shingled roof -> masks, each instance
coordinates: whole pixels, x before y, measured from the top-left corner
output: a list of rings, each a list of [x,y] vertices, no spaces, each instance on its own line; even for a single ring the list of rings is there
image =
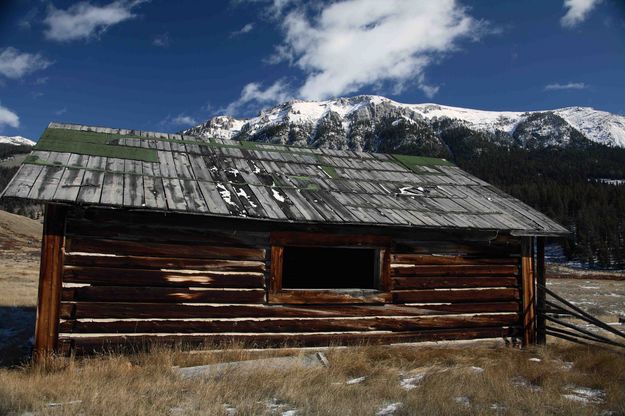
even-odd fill
[[[59,202],[89,206],[104,206],[303,223],[357,224],[422,228],[507,231],[519,235],[564,235],[568,231],[536,210],[444,160],[411,156],[309,148],[217,139],[208,140],[174,134],[51,123],[4,192],[2,196],[49,202]]]

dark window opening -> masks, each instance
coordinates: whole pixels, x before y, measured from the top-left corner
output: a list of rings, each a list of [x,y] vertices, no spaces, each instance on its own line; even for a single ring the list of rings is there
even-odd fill
[[[283,258],[282,289],[377,289],[377,274],[376,249],[348,248],[304,247],[285,247]]]

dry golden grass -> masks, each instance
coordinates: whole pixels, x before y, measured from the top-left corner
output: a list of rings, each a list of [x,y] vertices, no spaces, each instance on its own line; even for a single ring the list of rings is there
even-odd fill
[[[225,415],[229,414],[251,415],[280,414],[293,409],[300,415],[372,415],[388,404],[401,403],[393,415],[505,414],[510,415],[592,415],[607,411],[625,415],[625,356],[603,350],[558,346],[523,351],[504,347],[473,346],[465,347],[365,346],[325,351],[331,365],[327,368],[279,370],[258,370],[251,374],[233,371],[218,379],[181,379],[172,371],[172,367],[276,355],[276,351],[250,352],[231,350],[219,353],[189,354],[179,350],[163,350],[127,356],[113,354],[81,359],[56,359],[44,365],[30,365],[17,369],[0,371],[0,414],[20,414],[27,412],[44,415],[155,415]],[[570,386],[587,387],[605,391],[604,402],[596,404],[585,404],[562,397]],[[425,374],[411,391],[400,387],[401,379]],[[366,377],[362,382],[350,385],[345,382],[356,377]],[[540,362],[529,360],[538,357]]]

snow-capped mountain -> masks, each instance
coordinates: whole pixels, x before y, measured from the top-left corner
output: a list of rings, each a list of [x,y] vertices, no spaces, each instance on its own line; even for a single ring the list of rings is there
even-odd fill
[[[18,146],[22,145],[23,146],[35,146],[35,142],[29,139],[25,138],[21,136],[0,136],[0,144],[8,144]]]
[[[501,145],[534,148],[553,146],[564,146],[594,142],[612,146],[625,147],[625,117],[584,107],[572,107],[553,110],[522,112],[503,112],[478,110],[431,104],[402,104],[383,97],[366,95],[325,101],[290,101],[262,111],[258,116],[248,119],[238,119],[228,116],[215,117],[202,124],[184,131],[183,133],[205,138],[213,137],[343,149],[426,153],[433,156],[449,156],[449,148],[447,141],[451,136],[476,137]]]

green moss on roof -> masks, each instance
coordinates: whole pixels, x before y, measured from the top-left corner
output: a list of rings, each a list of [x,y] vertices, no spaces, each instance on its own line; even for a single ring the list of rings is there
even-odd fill
[[[113,141],[123,138],[138,138],[135,136],[93,132],[52,128],[47,128],[33,150],[74,153],[85,155],[137,160],[148,162],[158,162],[158,156],[155,149],[151,149],[119,145]]]
[[[339,176],[338,172],[336,170],[333,166],[323,165],[321,167],[325,173],[331,177],[332,178],[338,178]]]
[[[452,166],[454,164],[444,159],[426,157],[409,155],[399,154],[391,154],[392,157],[401,164],[411,170],[416,172],[420,172],[418,168],[420,166]]]

